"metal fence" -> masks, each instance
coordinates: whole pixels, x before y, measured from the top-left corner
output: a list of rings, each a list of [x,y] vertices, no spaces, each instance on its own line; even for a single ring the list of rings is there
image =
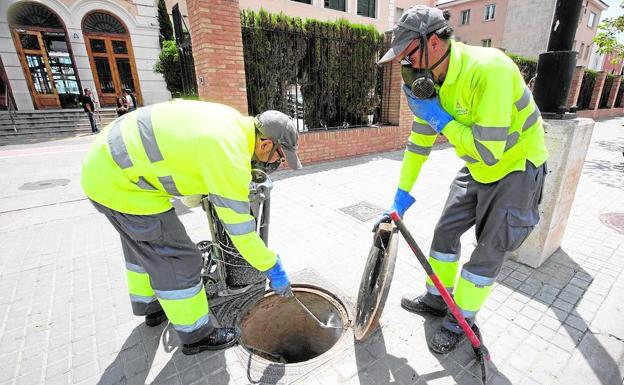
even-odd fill
[[[384,72],[375,64],[383,44],[374,47],[359,35],[334,37],[315,31],[304,32],[264,28],[257,26],[250,27],[243,24],[242,30],[249,114],[257,114],[268,109],[276,109],[295,117],[299,131],[323,130],[369,126],[385,122],[383,107]]]
[[[198,93],[192,49],[191,38],[179,8],[179,4],[175,4],[172,8],[172,14],[176,45],[179,52],[179,56],[182,91],[183,97],[192,99],[198,97]]]

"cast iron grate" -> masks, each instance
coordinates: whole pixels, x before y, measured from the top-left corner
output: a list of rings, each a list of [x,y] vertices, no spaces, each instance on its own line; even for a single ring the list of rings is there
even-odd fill
[[[623,235],[624,233],[624,213],[604,213],[599,216],[600,221],[607,226]]]
[[[373,219],[378,217],[383,213],[384,209],[365,201],[363,201],[340,209],[339,210],[353,217],[362,222],[366,222]]]

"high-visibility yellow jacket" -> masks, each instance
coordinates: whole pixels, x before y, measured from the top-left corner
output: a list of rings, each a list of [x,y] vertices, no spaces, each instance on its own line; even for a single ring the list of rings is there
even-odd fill
[[[92,145],[83,162],[81,185],[89,198],[107,207],[123,213],[141,215],[159,214],[172,208],[171,197],[199,194],[207,195],[216,208],[218,216],[239,252],[252,266],[264,272],[276,263],[275,253],[268,249],[256,232],[256,224],[249,210],[249,187],[251,180],[251,161],[255,144],[254,117],[245,117],[232,108],[219,104],[195,101],[172,101],[144,107],[119,118],[102,130]]]
[[[441,105],[454,118],[441,132],[454,147],[456,154],[466,162],[466,166],[475,180],[482,183],[491,183],[499,180],[511,172],[525,169],[526,159],[536,166],[543,164],[549,156],[544,143],[544,133],[541,116],[530,91],[527,87],[518,68],[510,58],[498,49],[470,46],[451,40],[451,49],[448,69],[442,85],[437,87]],[[404,157],[399,184],[399,188],[410,192],[423,164],[428,157],[438,134],[424,121],[415,117]]]

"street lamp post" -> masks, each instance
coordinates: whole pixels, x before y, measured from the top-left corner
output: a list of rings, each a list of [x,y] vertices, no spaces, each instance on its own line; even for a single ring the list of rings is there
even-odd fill
[[[557,0],[548,44],[547,52],[540,54],[537,67],[537,74],[533,92],[534,98],[544,118],[551,119],[566,119],[575,117],[576,113],[569,113],[566,105],[571,82],[576,64],[577,52],[572,50],[575,35],[582,7],[583,0]]]

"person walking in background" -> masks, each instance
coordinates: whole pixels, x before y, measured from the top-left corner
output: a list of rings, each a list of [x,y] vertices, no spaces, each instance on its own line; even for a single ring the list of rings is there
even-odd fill
[[[136,105],[136,100],[131,93],[131,89],[124,89],[123,92],[123,96],[125,99],[128,110],[128,112],[131,112],[135,110],[137,106]]]
[[[92,97],[92,93],[90,89],[84,88],[84,94],[81,98],[81,103],[85,112],[86,112],[90,122],[91,128],[92,133],[96,133],[99,132],[95,119],[94,112],[95,112],[94,103]]]

